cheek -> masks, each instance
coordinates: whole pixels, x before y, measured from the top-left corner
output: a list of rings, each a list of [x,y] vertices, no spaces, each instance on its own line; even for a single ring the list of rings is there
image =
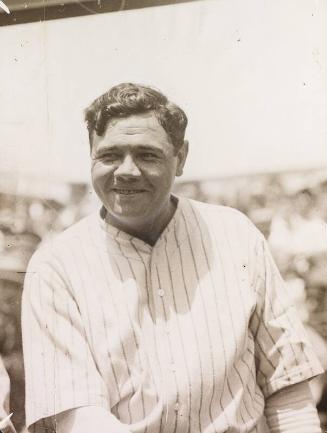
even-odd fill
[[[158,190],[163,190],[170,189],[172,184],[173,184],[175,177],[175,173],[171,166],[167,167],[160,167],[160,169],[155,169],[148,172],[148,179],[151,179],[151,183],[152,183],[156,186]]]
[[[114,170],[112,167],[104,165],[105,164],[94,163],[96,164],[92,165],[91,170],[92,182],[95,188],[100,187],[106,183],[112,177]]]

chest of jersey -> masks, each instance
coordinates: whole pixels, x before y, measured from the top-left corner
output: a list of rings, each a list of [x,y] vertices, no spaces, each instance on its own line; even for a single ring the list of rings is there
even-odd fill
[[[222,413],[227,414],[226,409],[239,390],[243,390],[254,376],[253,340],[247,326],[255,303],[251,290],[245,257],[230,250],[227,243],[217,244],[213,233],[203,233],[199,230],[191,235],[183,237],[181,243],[171,236],[164,239],[153,248],[125,242],[113,251],[100,251],[88,268],[81,269],[81,278],[88,286],[78,301],[92,352],[110,393],[112,409],[120,419],[129,424],[141,421],[152,414],[172,411],[174,417],[167,417],[166,423],[184,422],[192,425],[191,418],[187,422],[184,418],[196,413],[200,423],[209,425]],[[194,431],[204,431],[198,424]],[[164,422],[161,415],[157,422]],[[174,431],[172,424],[167,431]]]

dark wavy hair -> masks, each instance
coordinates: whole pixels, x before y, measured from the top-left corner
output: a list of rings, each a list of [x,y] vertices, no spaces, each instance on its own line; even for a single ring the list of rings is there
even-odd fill
[[[113,87],[95,100],[85,111],[85,120],[87,125],[89,136],[90,145],[91,149],[94,132],[99,136],[103,136],[106,130],[109,121],[114,118],[123,118],[131,115],[140,114],[153,111],[161,126],[163,127],[171,141],[176,151],[183,145],[187,121],[187,117],[182,109],[167,99],[167,97],[157,90],[150,87],[131,83],[122,83]]]

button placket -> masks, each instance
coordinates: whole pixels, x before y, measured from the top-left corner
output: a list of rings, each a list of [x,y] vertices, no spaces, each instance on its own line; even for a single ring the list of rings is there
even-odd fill
[[[171,361],[170,368],[173,373],[177,372],[176,371],[176,366],[174,362],[175,361]]]
[[[162,361],[166,368],[166,374],[163,380],[168,403],[171,411],[174,411],[175,416],[179,416],[179,405],[175,407],[174,399],[177,404],[178,396],[178,388],[176,375],[178,370],[173,358],[174,354],[171,344],[171,330],[172,324],[170,320],[168,308],[169,308],[170,288],[169,275],[164,273],[170,271],[165,269],[165,256],[162,257],[163,262],[159,261],[161,257],[160,250],[164,256],[165,252],[159,249],[159,245],[155,245],[151,260],[151,269],[154,275],[152,279],[153,285],[153,293],[155,297],[158,310],[162,314],[157,324],[160,329],[161,341],[159,350],[162,356]]]
[[[244,263],[242,265],[242,271],[241,282],[243,283],[247,282],[248,278],[248,272],[247,265],[248,264]]]

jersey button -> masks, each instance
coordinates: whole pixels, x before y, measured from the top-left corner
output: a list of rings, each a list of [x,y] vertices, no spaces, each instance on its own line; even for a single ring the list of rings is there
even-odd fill
[[[179,407],[180,407],[178,402],[176,402],[176,404],[174,405],[174,409],[177,413],[179,411]]]
[[[164,295],[164,290],[163,289],[159,289],[158,291],[158,295],[161,297],[165,296]]]

